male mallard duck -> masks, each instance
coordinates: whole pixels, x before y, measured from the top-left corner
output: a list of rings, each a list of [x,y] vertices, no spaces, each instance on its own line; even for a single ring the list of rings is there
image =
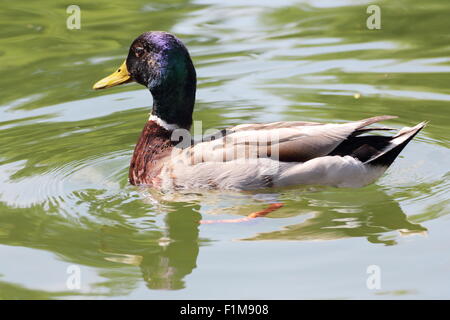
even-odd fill
[[[342,124],[327,124],[295,121],[260,124],[242,124],[225,130],[191,145],[187,131],[191,126],[196,90],[196,72],[187,49],[179,39],[171,34],[159,31],[142,33],[131,45],[127,59],[116,72],[96,83],[94,89],[106,88],[133,81],[146,86],[154,97],[151,115],[142,132],[134,151],[129,170],[129,182],[134,185],[146,185],[162,189],[228,189],[245,190],[261,188],[311,184],[344,187],[360,187],[371,183],[381,176],[411,139],[425,126],[424,122],[410,128],[403,128],[395,136],[362,135],[373,130],[393,130],[389,128],[367,128],[371,124],[396,117],[390,116],[379,116]]]

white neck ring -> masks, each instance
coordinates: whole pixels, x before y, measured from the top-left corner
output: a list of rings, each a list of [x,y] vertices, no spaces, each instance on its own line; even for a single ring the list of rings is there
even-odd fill
[[[165,121],[155,115],[150,115],[149,120],[149,121],[153,121],[157,123],[160,126],[169,131],[171,131],[181,128],[177,125],[175,124],[169,124]]]

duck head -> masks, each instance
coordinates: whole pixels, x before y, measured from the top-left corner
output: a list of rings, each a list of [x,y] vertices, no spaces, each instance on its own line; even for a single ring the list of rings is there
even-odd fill
[[[151,114],[168,124],[188,129],[192,123],[192,114],[195,102],[196,80],[196,72],[187,49],[179,39],[170,33],[155,31],[144,33],[134,40],[131,44],[127,58],[115,72],[94,84],[93,89],[103,89],[130,82],[136,82],[145,86],[149,89],[153,97],[153,106]]]

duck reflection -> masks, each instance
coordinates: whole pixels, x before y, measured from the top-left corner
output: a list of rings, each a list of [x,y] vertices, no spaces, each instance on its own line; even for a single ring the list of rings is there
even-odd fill
[[[164,219],[164,227],[155,234],[158,237],[153,236],[149,236],[148,242],[142,239],[133,243],[129,243],[127,248],[115,245],[116,236],[114,234],[115,230],[106,227],[103,231],[102,251],[107,254],[106,260],[110,261],[138,266],[141,271],[143,279],[149,289],[155,289],[176,290],[185,288],[184,277],[192,272],[197,267],[196,263],[199,250],[199,228],[200,214],[186,209],[167,212]]]
[[[214,218],[225,214],[229,218],[235,216],[246,216],[272,203],[285,203],[282,208],[269,214],[267,217],[279,220],[286,218],[295,219],[299,217],[303,222],[284,226],[281,230],[261,233],[254,229],[255,235],[241,240],[284,240],[301,241],[334,240],[355,237],[365,237],[369,242],[390,245],[396,244],[398,236],[418,235],[425,235],[427,229],[419,224],[411,222],[394,197],[388,195],[381,187],[375,185],[367,188],[355,189],[353,193],[346,189],[312,187],[275,190],[264,193],[246,193],[218,192],[162,195],[151,194],[154,201],[174,203],[180,201],[197,204],[204,219]],[[267,219],[264,223],[264,229],[272,223]],[[207,234],[208,225],[203,225],[202,229]],[[249,225],[248,231],[259,227]],[[229,228],[234,226],[230,223]]]
[[[180,289],[185,287],[184,277],[192,272],[196,267],[196,262],[199,251],[199,245],[198,243],[200,214],[191,215],[180,212],[171,212],[166,216],[167,234],[167,238],[160,241],[160,250],[157,252],[151,252],[144,254],[140,266],[144,279],[147,283],[148,288],[153,289]]]
[[[381,243],[387,245],[397,244],[398,235],[403,236],[418,234],[425,235],[427,230],[423,225],[410,222],[407,215],[403,212],[398,202],[379,189],[373,189],[361,193],[357,190],[353,193],[334,191],[312,193],[308,193],[303,196],[302,207],[308,209],[300,209],[297,213],[304,213],[307,217],[302,223],[285,226],[282,230],[260,233],[244,240],[283,240],[304,241],[333,240],[354,237],[365,237],[370,243]],[[291,207],[290,211],[297,210]]]
[[[223,230],[222,236],[231,233],[245,241],[277,240],[286,241],[322,241],[362,237],[372,243],[394,245],[400,236],[426,233],[426,228],[417,223],[411,222],[394,197],[388,195],[379,187],[373,187],[351,191],[330,188],[312,190],[308,189],[275,190],[265,193],[240,193],[227,195],[223,192],[212,194],[190,194],[188,200],[182,198],[167,200],[157,199],[151,207],[146,204],[148,197],[132,197],[127,193],[120,194],[78,193],[77,203],[90,203],[89,207],[80,219],[74,219],[75,215],[48,214],[48,207],[37,205],[30,209],[16,208],[0,203],[0,244],[28,247],[50,251],[72,263],[98,268],[100,275],[108,280],[95,285],[92,294],[111,295],[125,295],[134,290],[143,279],[150,290],[178,290],[186,287],[185,277],[195,270],[200,247],[209,243],[208,238],[215,238],[218,230]],[[247,215],[275,202],[284,202],[282,208],[269,214],[266,218],[255,218],[258,223],[244,222],[237,228],[232,222],[222,226],[200,225],[200,219],[213,219],[223,214],[220,218],[231,218]]]

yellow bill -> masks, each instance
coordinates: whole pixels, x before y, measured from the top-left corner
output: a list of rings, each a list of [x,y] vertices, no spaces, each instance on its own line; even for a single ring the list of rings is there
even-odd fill
[[[95,83],[93,87],[95,90],[107,88],[115,86],[132,81],[131,77],[127,69],[126,62],[127,61],[124,61],[117,71]]]

